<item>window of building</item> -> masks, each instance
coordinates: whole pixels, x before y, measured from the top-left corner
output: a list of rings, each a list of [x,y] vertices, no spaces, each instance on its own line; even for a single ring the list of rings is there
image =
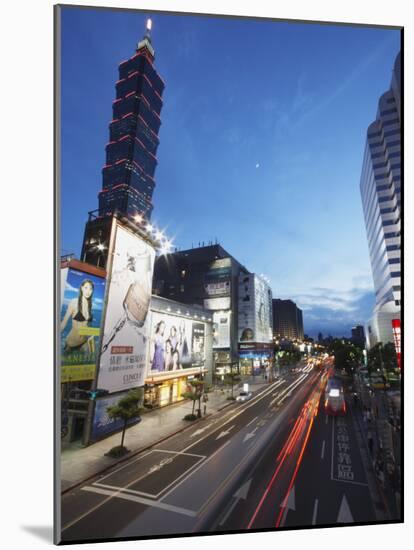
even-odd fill
[[[391,108],[380,112],[381,116],[389,115],[387,114],[395,113],[397,112],[396,108]]]
[[[393,119],[385,121],[383,121],[383,126],[386,126],[400,122],[399,121],[398,117],[397,119]]]
[[[386,132],[384,132],[384,137],[392,136],[393,135],[400,134],[400,129],[393,129],[395,130],[390,130]]]

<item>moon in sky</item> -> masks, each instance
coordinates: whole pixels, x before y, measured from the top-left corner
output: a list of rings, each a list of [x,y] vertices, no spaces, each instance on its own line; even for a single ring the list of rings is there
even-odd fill
[[[259,168],[260,164],[258,163],[256,163],[255,167],[258,168]]]

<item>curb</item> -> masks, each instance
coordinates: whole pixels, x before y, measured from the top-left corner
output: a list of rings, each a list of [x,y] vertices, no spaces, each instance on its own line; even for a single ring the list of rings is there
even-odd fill
[[[89,475],[81,480],[76,482],[72,485],[61,491],[61,496],[76,488],[93,478],[102,474],[114,467],[125,462],[131,458],[161,443],[167,439],[176,435],[188,429],[198,423],[202,421],[214,413],[208,413],[203,417],[194,421],[190,424],[170,433],[156,441],[129,453],[124,457],[109,465]],[[218,409],[217,412],[220,410],[222,409]]]
[[[204,416],[175,431],[170,433],[156,441],[129,453],[124,457],[109,465],[91,474],[63,490],[60,494],[62,496],[75,489],[86,482],[106,472],[112,468],[127,461],[133,457],[149,449],[178,434],[183,432],[198,423],[230,406],[235,404],[235,400],[230,402],[217,409],[215,413],[208,413]]]

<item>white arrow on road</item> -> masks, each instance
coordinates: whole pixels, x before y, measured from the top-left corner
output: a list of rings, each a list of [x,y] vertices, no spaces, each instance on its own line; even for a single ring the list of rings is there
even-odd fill
[[[256,435],[255,432],[257,431],[258,427],[255,428],[255,429],[250,432],[246,434],[243,440],[243,443]]]
[[[198,429],[190,435],[190,438],[194,437],[204,432],[209,426],[205,426],[204,428],[200,428]]]
[[[289,509],[290,510],[296,511],[295,504],[295,486],[292,486],[292,487],[287,498],[285,498],[281,505],[281,508],[285,508],[283,513],[281,522],[281,526],[284,526]]]
[[[235,499],[234,501],[225,515],[221,520],[219,524],[220,525],[224,524],[239,501],[241,499],[242,499],[246,500],[247,496],[251,484],[252,478],[245,483],[234,493],[233,498]]]
[[[344,494],[343,496],[337,519],[337,523],[350,523],[354,522],[353,516],[352,515],[346,498]]]
[[[290,509],[294,511],[295,511],[295,486],[293,486],[289,493],[288,497],[286,501],[287,502],[282,503],[282,507],[283,507],[288,510]]]
[[[230,433],[230,431],[236,426],[234,425],[233,425],[226,430],[221,432],[216,438],[217,441],[219,439]]]

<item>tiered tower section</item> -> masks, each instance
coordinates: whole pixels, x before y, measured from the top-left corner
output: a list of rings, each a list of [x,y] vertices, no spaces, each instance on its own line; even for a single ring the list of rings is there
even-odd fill
[[[142,41],[138,43],[135,55],[119,64],[119,79],[116,83],[116,98],[113,103],[113,119],[110,123],[110,140],[106,147],[106,163],[103,169],[103,187],[99,194],[99,216],[108,216],[117,211],[131,219],[136,219],[137,215],[149,220],[153,209],[152,198],[155,182],[154,178],[157,161],[156,155],[159,142],[158,136],[161,123],[160,116],[163,102],[162,97],[165,84],[153,66],[155,56],[150,37],[150,19],[147,23],[147,32]]]

